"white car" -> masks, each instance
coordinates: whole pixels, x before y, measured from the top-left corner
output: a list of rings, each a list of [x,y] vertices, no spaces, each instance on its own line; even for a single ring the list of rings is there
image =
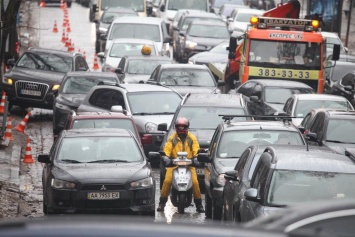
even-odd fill
[[[230,32],[237,32],[244,33],[247,29],[248,26],[250,22],[250,18],[253,16],[259,16],[263,15],[264,11],[262,10],[253,9],[245,8],[239,8],[236,12],[235,10],[229,19],[228,17],[228,28]]]
[[[313,109],[322,108],[326,108],[342,110],[354,110],[354,109],[350,102],[345,98],[341,96],[334,95],[318,94],[294,94],[287,100],[285,104],[283,109],[288,115],[297,118],[292,118],[292,123],[296,126],[300,125],[303,119],[307,114],[307,113]]]
[[[341,49],[340,53],[343,54],[347,54],[348,52],[348,48],[344,46],[341,40],[337,34],[332,32],[321,32],[322,36],[326,39],[327,55],[328,57],[332,52],[334,43],[340,45]]]
[[[137,56],[142,55],[141,50],[144,45],[150,46],[151,50],[151,55],[159,55],[159,50],[157,45],[155,41],[143,39],[126,38],[114,39],[112,43],[108,49],[106,53],[102,52],[98,53],[98,57],[103,61],[102,72],[110,71],[114,71],[117,67],[122,57],[127,56],[132,56],[130,55]]]
[[[168,57],[172,58],[172,54],[170,51],[169,43],[171,42],[171,38],[167,32],[166,26],[162,19],[153,17],[126,16],[117,18],[112,22],[106,35],[101,39],[106,40],[105,52],[106,54],[111,45],[114,39],[130,38],[143,39],[155,41],[158,47],[159,54],[168,56]]]

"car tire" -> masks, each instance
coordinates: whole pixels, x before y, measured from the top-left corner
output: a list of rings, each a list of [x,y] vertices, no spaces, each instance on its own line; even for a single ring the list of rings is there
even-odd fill
[[[213,198],[212,201],[212,219],[215,220],[221,220],[222,216],[222,208],[217,205],[215,200]]]
[[[206,190],[205,199],[205,214],[206,218],[212,218],[212,201],[210,197],[209,196],[208,192]]]

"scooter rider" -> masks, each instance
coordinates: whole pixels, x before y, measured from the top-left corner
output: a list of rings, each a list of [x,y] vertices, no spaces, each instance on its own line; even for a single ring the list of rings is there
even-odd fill
[[[200,147],[198,142],[196,138],[192,133],[188,132],[189,122],[185,117],[181,117],[176,120],[175,125],[176,132],[171,135],[165,145],[164,150],[166,156],[173,158],[177,158],[177,152],[187,152],[187,158],[191,159],[197,156]],[[161,195],[159,205],[156,211],[163,211],[169,195],[172,183],[172,176],[174,167],[167,167],[164,182],[161,191]],[[192,186],[195,205],[196,205],[196,211],[200,213],[204,213],[204,209],[202,204],[201,195],[195,167],[189,167],[192,175],[192,180],[193,186]]]

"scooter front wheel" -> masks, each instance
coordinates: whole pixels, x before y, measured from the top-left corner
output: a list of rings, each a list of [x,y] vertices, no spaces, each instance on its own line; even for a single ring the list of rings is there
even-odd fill
[[[184,193],[179,193],[178,196],[178,211],[180,214],[184,214],[185,206],[186,198],[186,194]]]

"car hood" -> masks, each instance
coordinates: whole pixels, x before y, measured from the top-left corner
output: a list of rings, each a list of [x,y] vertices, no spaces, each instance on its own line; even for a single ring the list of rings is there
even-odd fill
[[[149,75],[139,74],[125,74],[124,82],[127,83],[140,83],[138,82],[143,81],[146,82],[150,77],[150,73]]]
[[[196,43],[201,46],[206,46],[206,50],[208,50],[220,43],[226,40],[227,39],[219,38],[211,38],[195,37],[189,36],[187,39],[187,40],[192,41]]]
[[[140,163],[94,163],[72,164],[61,164],[57,167],[53,169],[53,174],[59,179],[75,181],[76,180],[82,183],[101,183],[105,182],[114,183],[124,183],[128,181],[132,181],[132,179],[137,180],[145,178],[149,176],[149,169],[145,161]]]
[[[118,68],[117,67],[121,60],[121,58],[111,57],[106,57],[105,61],[105,65],[106,64],[114,68]]]
[[[168,86],[177,92],[182,96],[184,96],[188,93],[198,94],[205,93],[218,93],[218,90],[220,94],[220,91],[215,87],[204,87],[186,86]]]
[[[196,62],[200,63],[204,63],[208,64],[210,62],[227,63],[228,59],[228,54],[216,53],[206,52],[202,52],[200,53],[199,53],[190,58],[192,60],[196,63]]]
[[[157,125],[161,123],[167,123],[168,127],[169,127],[174,115],[175,114],[169,114],[165,115],[133,115],[133,117],[137,126],[138,131],[141,133],[146,133],[145,125],[149,122]],[[161,133],[160,131],[157,133]]]
[[[354,156],[355,156],[355,144],[343,144],[327,142],[327,146],[339,154],[345,155],[346,152],[348,152]]]
[[[50,84],[60,84],[65,74],[66,73],[56,72],[50,71],[36,70],[25,68],[14,67],[9,74],[5,75],[5,76],[16,79],[32,81],[33,81],[35,77],[35,82]]]
[[[235,166],[239,159],[240,158],[227,158],[219,159],[221,158],[216,158],[215,161],[218,165],[215,166],[217,170],[218,173],[221,174],[234,169]]]
[[[201,148],[208,148],[210,144],[210,142],[214,133],[215,129],[198,129],[190,128],[189,131],[190,132],[194,135],[195,135],[199,143]]]
[[[87,94],[60,94],[56,100],[58,102],[61,104],[67,105],[69,106],[78,108],[80,104],[81,104],[84,99],[86,95]]]

